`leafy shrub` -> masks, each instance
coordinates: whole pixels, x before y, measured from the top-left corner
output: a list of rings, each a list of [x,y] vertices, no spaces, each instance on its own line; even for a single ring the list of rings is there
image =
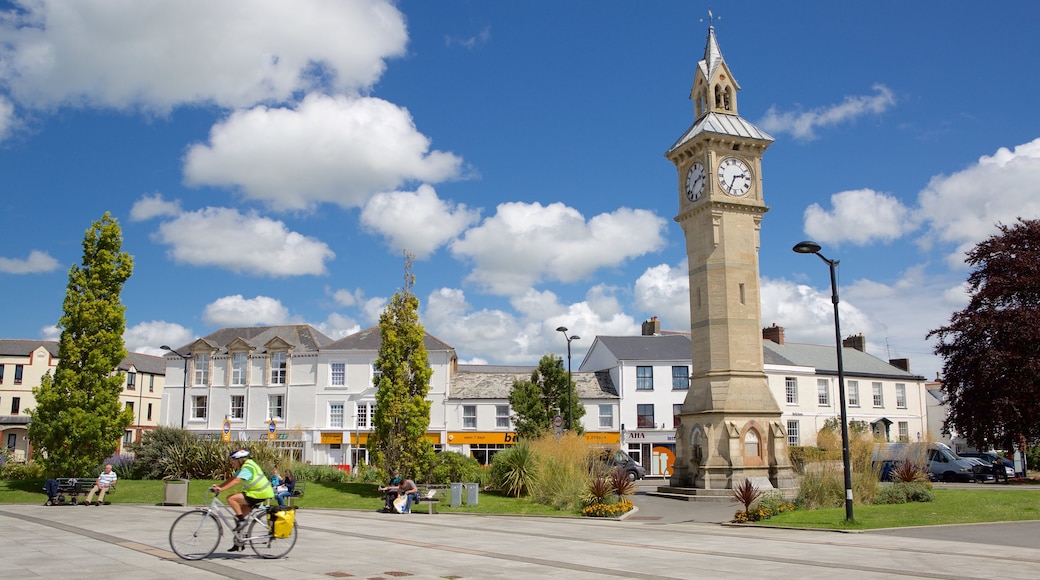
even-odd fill
[[[492,485],[504,493],[518,497],[522,494],[527,492],[534,477],[534,457],[530,446],[525,439],[521,439],[514,447],[499,452],[494,455],[492,462]]]
[[[743,483],[739,484],[733,488],[732,494],[734,499],[742,504],[745,512],[749,511],[752,504],[761,496],[762,492],[755,487],[750,480],[746,478]]]
[[[734,522],[743,523],[759,521],[770,518],[781,513],[796,509],[795,504],[789,501],[779,493],[774,493],[761,497],[756,505],[741,511],[737,511],[734,516]]]
[[[448,484],[452,482],[479,482],[482,470],[478,461],[473,457],[450,451],[443,451],[435,455],[432,470],[428,479],[427,483],[442,484]]]
[[[890,504],[901,504],[913,502],[927,502],[934,501],[934,494],[931,489],[931,484],[925,481],[916,481],[912,482],[896,482],[889,486],[883,486],[873,498],[873,503],[877,505]]]
[[[354,477],[355,481],[362,483],[366,483],[370,484],[375,483],[385,483],[387,480],[379,469],[371,465],[362,463],[358,467]]]
[[[5,461],[0,467],[0,479],[7,480],[19,480],[42,479],[44,476],[44,470],[42,465],[34,461],[30,461],[26,463],[22,463],[11,461]]]
[[[267,472],[277,468],[286,469],[290,462],[284,451],[268,445],[266,441],[240,441],[225,443],[219,440],[200,440],[195,434],[183,429],[167,427],[159,427],[144,432],[141,441],[133,443],[127,448],[135,454],[135,475],[143,479],[183,478],[192,479],[228,479],[233,474],[228,457],[233,449],[244,448],[249,450],[253,459]]]
[[[636,486],[634,481],[629,480],[627,473],[619,467],[612,472],[610,481],[613,493],[621,499],[636,493]]]
[[[608,498],[614,495],[612,489],[612,481],[602,477],[595,477],[590,481],[583,499],[586,506],[598,503],[603,503],[607,502]]]
[[[318,482],[327,483],[348,483],[354,481],[354,477],[349,473],[335,466],[323,465],[319,465],[297,464],[292,470],[298,481]]]
[[[137,472],[138,463],[135,456],[127,454],[118,454],[105,459],[103,463],[94,469],[91,475],[97,476],[103,471],[104,465],[111,464],[113,472],[117,474],[118,479],[128,480],[140,478]]]
[[[924,482],[928,481],[927,475],[922,466],[916,464],[910,461],[910,459],[906,459],[897,465],[891,472],[891,478],[893,482],[902,482],[906,483],[919,482]]]

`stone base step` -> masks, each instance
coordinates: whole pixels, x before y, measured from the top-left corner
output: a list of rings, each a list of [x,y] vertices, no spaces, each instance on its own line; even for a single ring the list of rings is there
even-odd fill
[[[645,495],[688,501],[736,502],[733,496],[733,489],[706,489],[668,486],[659,486],[656,491],[646,491]],[[762,490],[767,493],[779,492],[786,498],[795,498],[798,492],[798,488],[779,489]]]

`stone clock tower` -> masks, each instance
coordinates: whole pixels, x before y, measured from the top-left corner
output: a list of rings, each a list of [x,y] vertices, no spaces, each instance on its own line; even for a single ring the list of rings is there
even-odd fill
[[[671,486],[714,490],[730,489],[751,477],[761,489],[766,477],[775,488],[791,488],[796,480],[789,459],[781,412],[769,388],[763,365],[758,251],[760,223],[768,208],[764,203],[761,157],[774,139],[738,115],[737,91],[741,89],[720,51],[713,27],[709,27],[704,57],[697,67],[690,97],[694,103],[694,123],[664,154],[678,170],[679,214],[675,219],[684,230],[689,267],[692,358],[691,386],[682,410]]]

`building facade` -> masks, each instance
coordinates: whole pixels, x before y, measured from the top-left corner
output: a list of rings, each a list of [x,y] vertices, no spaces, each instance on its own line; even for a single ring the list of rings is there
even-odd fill
[[[26,411],[35,407],[34,388],[38,387],[46,373],[53,375],[59,360],[59,343],[55,341],[9,339],[0,339],[0,440],[16,461],[25,461],[31,454],[31,446],[27,436],[27,430],[31,419]],[[162,357],[130,352],[114,371],[123,375],[123,387],[120,396],[120,402],[134,413],[134,422],[126,430],[120,444],[121,448],[132,441],[139,440],[143,431],[154,428],[159,424],[161,399],[165,381],[165,365]]]

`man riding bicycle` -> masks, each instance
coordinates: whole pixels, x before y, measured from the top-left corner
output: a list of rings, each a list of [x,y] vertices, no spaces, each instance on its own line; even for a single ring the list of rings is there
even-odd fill
[[[239,483],[243,483],[243,492],[237,493],[227,497],[227,501],[236,515],[236,524],[234,531],[239,532],[247,523],[246,518],[250,511],[264,501],[274,497],[274,491],[270,481],[256,462],[249,458],[249,450],[239,449],[231,453],[229,459],[235,472],[231,478],[222,483],[211,486],[210,491],[217,493],[227,490]],[[237,545],[232,547],[232,551],[243,548]]]

